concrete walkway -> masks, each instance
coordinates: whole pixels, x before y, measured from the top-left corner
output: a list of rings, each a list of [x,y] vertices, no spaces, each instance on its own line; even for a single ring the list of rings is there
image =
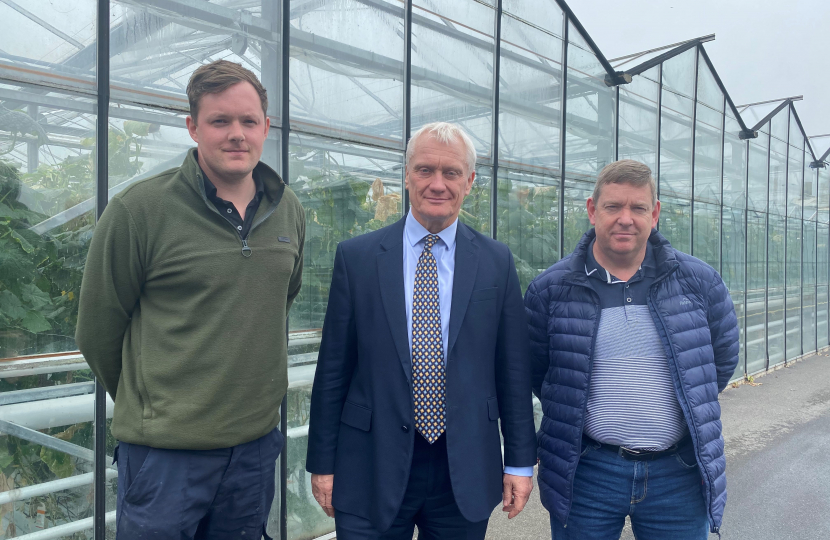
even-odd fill
[[[742,385],[727,389],[720,397],[727,457],[728,501],[721,531],[723,540],[830,540],[830,360],[826,351],[755,379],[759,386]],[[549,516],[539,501],[538,487],[534,487],[532,498],[522,514],[509,522],[498,507],[491,518],[487,538],[495,540],[550,539]],[[634,540],[627,526],[621,539]]]

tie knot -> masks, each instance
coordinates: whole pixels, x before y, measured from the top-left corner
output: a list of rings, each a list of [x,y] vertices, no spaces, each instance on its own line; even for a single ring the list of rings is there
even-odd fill
[[[425,237],[425,249],[430,251],[432,247],[436,244],[440,237],[438,235],[430,234]]]

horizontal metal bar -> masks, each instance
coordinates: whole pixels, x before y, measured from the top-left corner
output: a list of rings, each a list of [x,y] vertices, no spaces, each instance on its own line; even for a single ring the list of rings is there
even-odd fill
[[[0,371],[0,379],[28,376],[53,373],[60,373],[70,371],[86,370],[90,369],[88,364],[84,363],[77,363],[57,365],[43,365],[35,367],[5,370]]]
[[[709,35],[703,36],[659,47],[615,58],[609,59],[609,62],[614,62],[622,60],[630,59],[672,48],[694,41],[698,43],[703,43],[715,40],[716,34],[711,34]]]
[[[51,540],[68,536],[74,533],[92,529],[94,524],[93,517],[89,517],[81,520],[53,527],[39,531],[15,537],[18,540]],[[107,524],[111,524],[115,523],[116,517],[116,511],[111,511],[106,513],[105,520]]]
[[[800,96],[795,96],[775,99],[764,101],[746,104],[741,105],[737,105],[738,108],[743,108],[760,105],[778,102],[781,101],[798,101],[803,100],[803,95],[798,95]]]
[[[72,443],[57,438],[4,420],[0,420],[0,432],[44,446],[89,462],[94,462],[94,454],[93,450],[87,449]]]
[[[42,495],[49,494],[74,488],[92,484],[94,477],[94,473],[90,472],[56,480],[28,486],[21,487],[0,493],[0,505],[28,499]],[[108,480],[117,477],[117,469],[106,469],[106,476]]]
[[[0,405],[5,405],[30,402],[72,396],[89,394],[94,392],[94,382],[77,383],[65,384],[54,386],[12,391],[0,393]]]

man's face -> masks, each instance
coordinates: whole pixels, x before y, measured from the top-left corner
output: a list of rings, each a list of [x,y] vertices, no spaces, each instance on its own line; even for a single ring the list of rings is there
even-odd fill
[[[456,140],[448,144],[443,143],[431,136],[427,135],[417,141],[406,171],[405,182],[409,193],[412,215],[431,232],[438,232],[451,224],[457,218],[465,196],[469,194],[475,177],[475,171],[468,171],[465,146],[461,140]]]
[[[260,159],[263,147],[270,125],[270,121],[263,112],[259,96],[253,86],[247,82],[240,82],[220,93],[206,94],[200,99],[198,109],[198,118],[187,117],[187,126],[191,137],[197,143],[199,163],[210,179],[234,183],[248,178]]]
[[[624,183],[603,185],[598,201],[594,201],[592,197],[588,199],[587,206],[590,222],[595,228],[597,246],[602,252],[622,257],[632,256],[644,250],[652,229],[656,227],[659,216],[660,201],[653,205],[651,191],[648,185],[637,187]]]

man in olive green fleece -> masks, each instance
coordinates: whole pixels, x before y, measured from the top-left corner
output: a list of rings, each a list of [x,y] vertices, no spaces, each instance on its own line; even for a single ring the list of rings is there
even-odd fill
[[[118,539],[261,538],[274,494],[275,463],[285,441],[277,429],[279,406],[287,389],[286,316],[301,284],[305,224],[303,207],[275,171],[259,161],[269,127],[266,92],[253,73],[232,62],[218,61],[198,68],[186,89],[191,106],[187,126],[198,148],[190,150],[182,166],[134,184],[111,199],[99,222],[91,244],[81,291],[76,339],[82,354],[115,402],[112,431],[119,443],[115,457],[118,463]]]

